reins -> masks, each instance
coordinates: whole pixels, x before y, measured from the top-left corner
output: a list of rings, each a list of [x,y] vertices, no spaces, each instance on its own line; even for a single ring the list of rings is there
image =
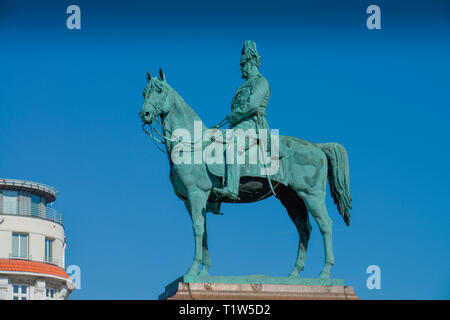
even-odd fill
[[[210,145],[215,142],[215,138],[214,140],[212,136],[208,144],[203,145],[200,149],[192,148],[202,141],[202,140],[195,142],[187,142],[180,139],[175,139],[159,132],[154,125],[155,121],[157,122],[163,127],[162,123],[157,119],[154,120],[150,126],[148,122],[143,123],[142,127],[144,132],[152,138],[153,138],[153,141],[159,150],[164,153],[168,152],[159,147],[159,145],[155,143],[155,141],[160,143],[166,145],[166,140],[173,142],[181,143],[187,145],[191,147],[191,151],[202,151]],[[224,119],[216,125],[211,128],[213,129],[218,129],[222,127],[229,122],[225,119]],[[151,133],[146,130],[144,126],[149,125]],[[154,135],[156,133],[163,141],[161,140]],[[173,132],[169,133],[173,136]],[[224,144],[227,142],[221,142]]]

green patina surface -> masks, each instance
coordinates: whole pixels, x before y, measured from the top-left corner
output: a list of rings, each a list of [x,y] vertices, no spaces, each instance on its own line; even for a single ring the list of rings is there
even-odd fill
[[[348,155],[344,147],[337,143],[313,143],[297,138],[279,135],[279,170],[265,180],[258,172],[258,166],[236,164],[232,161],[217,166],[201,163],[175,163],[170,156],[176,154],[179,146],[191,146],[194,142],[181,139],[180,134],[174,134],[180,129],[190,137],[195,137],[196,124],[200,123],[203,132],[208,129],[194,110],[168,83],[162,69],[157,78],[147,74],[147,85],[144,91],[144,103],[139,114],[144,127],[154,128],[156,121],[161,125],[161,141],[149,133],[153,137],[164,144],[170,166],[170,177],[175,193],[184,203],[191,219],[195,244],[194,260],[181,281],[196,282],[295,284],[310,284],[314,285],[338,283],[343,283],[342,279],[330,279],[331,269],[334,264],[332,229],[332,223],[325,205],[326,185],[327,178],[330,185],[330,192],[346,224],[349,225],[351,204]],[[298,232],[298,248],[294,266],[289,278],[279,278],[260,275],[236,277],[220,276],[209,276],[208,271],[211,264],[208,245],[206,217],[208,212],[219,213],[221,202],[235,203],[256,202],[273,195],[278,198],[287,211]],[[232,101],[231,112],[226,118],[233,133],[239,130],[265,130],[269,128],[266,118],[266,110],[270,94],[269,82],[259,73],[261,59],[253,41],[246,41],[241,52],[240,66],[242,77],[245,81],[235,94]],[[302,279],[297,276],[304,268],[311,230],[310,215],[316,221],[322,236],[325,250],[325,263],[317,279]],[[282,106],[277,106],[276,110],[284,113],[284,117],[297,117]],[[292,100],[294,104],[299,92],[292,92]],[[221,105],[219,101],[212,100],[211,106]],[[269,144],[274,145],[277,139],[272,139]],[[185,151],[190,156],[195,152]]]
[[[259,284],[282,285],[304,285],[327,286],[345,286],[345,279],[337,279],[327,278],[328,279],[317,278],[284,277],[273,277],[265,275],[261,275],[257,274],[258,275],[232,276],[223,276],[201,275],[194,276],[186,275],[180,277],[165,287],[166,291],[171,289],[175,285],[180,282],[187,283],[222,283],[245,284]]]

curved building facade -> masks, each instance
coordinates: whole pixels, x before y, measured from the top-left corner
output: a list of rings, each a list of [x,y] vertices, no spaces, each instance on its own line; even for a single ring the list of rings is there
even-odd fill
[[[26,300],[47,299],[52,300],[67,299],[75,287],[72,281],[65,271],[65,253],[66,241],[61,213],[53,208],[58,192],[53,188],[42,184],[23,180],[0,179],[0,299],[13,300]]]

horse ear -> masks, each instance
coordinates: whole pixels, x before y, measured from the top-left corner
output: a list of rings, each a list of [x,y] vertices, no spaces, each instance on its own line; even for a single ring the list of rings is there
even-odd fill
[[[152,78],[150,73],[148,71],[147,74],[147,82],[150,82],[151,78]]]
[[[165,81],[165,76],[163,71],[161,67],[159,70],[159,80],[164,81]]]

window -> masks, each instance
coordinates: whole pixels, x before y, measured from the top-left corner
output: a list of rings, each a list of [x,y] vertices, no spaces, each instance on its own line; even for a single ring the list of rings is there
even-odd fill
[[[17,201],[18,193],[19,192],[15,191],[4,190],[3,192],[2,207],[2,212],[5,214],[17,214]]]
[[[19,258],[28,259],[28,235],[26,234],[13,233],[12,236],[12,257],[15,258]]]
[[[32,194],[31,197],[31,215],[34,216],[39,216],[39,205],[41,201],[40,197]]]
[[[55,290],[52,288],[46,288],[46,297],[49,299],[54,299]]]
[[[45,262],[49,262],[52,263],[53,261],[53,239],[49,238],[45,238]]]
[[[13,284],[13,288],[12,299],[15,300],[28,300],[28,285],[20,284]]]

